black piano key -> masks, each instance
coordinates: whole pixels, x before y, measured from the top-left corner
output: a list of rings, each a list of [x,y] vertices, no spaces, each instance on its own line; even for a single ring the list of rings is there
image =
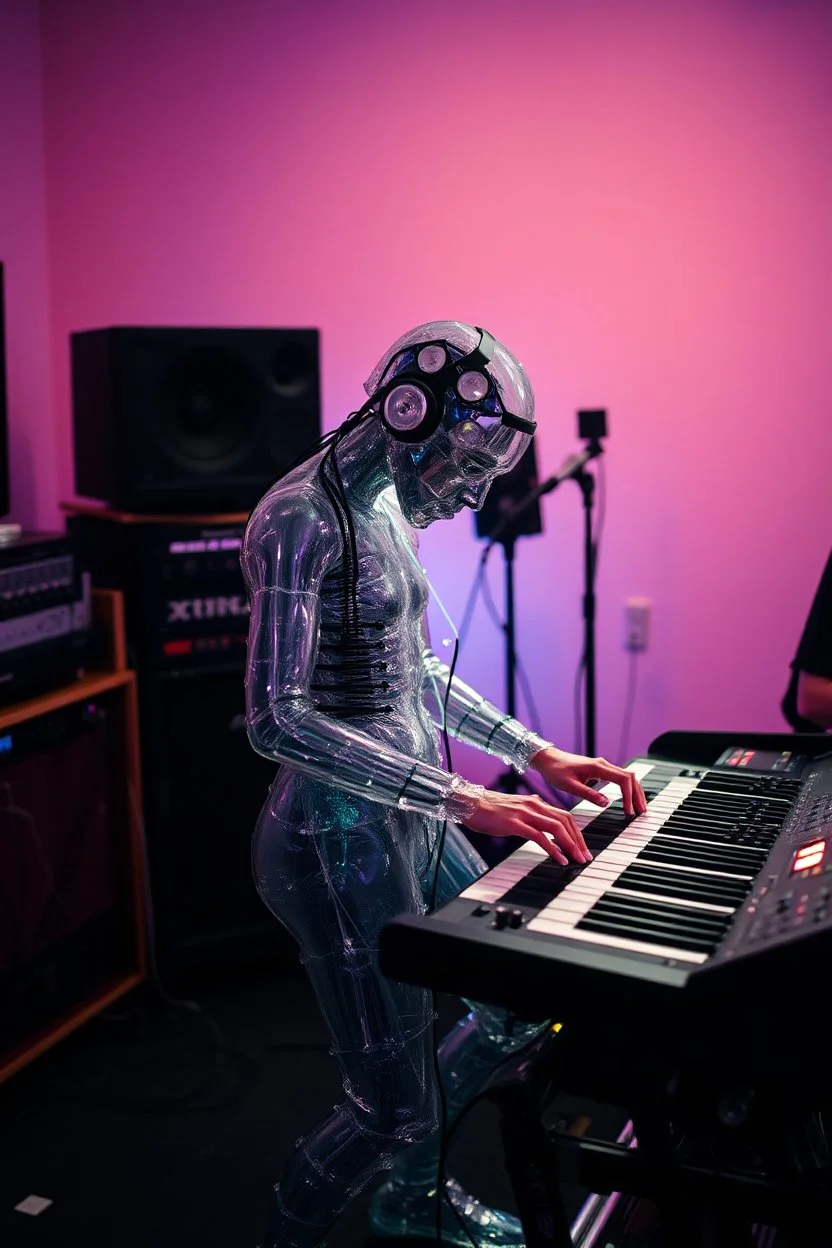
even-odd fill
[[[776,843],[776,838],[772,841],[766,836],[758,836],[753,833],[743,833],[732,838],[719,838],[708,835],[701,835],[697,831],[671,824],[662,829],[661,834],[670,839],[706,849],[724,849],[728,851],[734,848],[750,852],[755,855],[758,863],[762,862]]]
[[[676,808],[678,812],[723,822],[734,818],[748,823],[763,820],[781,824],[785,813],[756,803],[706,802],[687,799]]]
[[[583,829],[584,840],[590,853],[596,856],[605,849],[611,846],[614,842],[616,838],[613,836],[601,836],[596,834],[591,830]]]
[[[631,923],[638,930],[656,929],[717,939],[721,938],[734,916],[724,916],[701,910],[655,901],[648,902],[643,899],[610,893],[605,895],[593,906],[585,917],[602,918],[617,918]]]
[[[693,875],[698,871],[711,873],[715,875],[740,880],[752,879],[757,875],[757,870],[730,864],[725,864],[711,859],[695,850],[687,852],[689,847],[677,848],[650,845],[641,851],[632,862],[642,866],[652,863],[690,870]]]
[[[672,812],[677,816],[683,816],[705,822],[715,823],[717,826],[738,823],[750,822],[755,817],[742,810],[724,808],[720,811],[714,811],[681,804]]]
[[[634,933],[630,926],[613,919],[597,919],[586,917],[576,925],[576,930],[583,929],[609,935],[644,941],[656,945],[709,954],[713,952],[720,942],[696,937],[674,935],[669,933],[656,931],[642,934]]]
[[[650,845],[691,854],[702,861],[702,865],[719,864],[727,870],[746,869],[755,872],[759,870],[765,860],[766,855],[757,849],[740,845],[726,845],[716,844],[683,835],[675,831],[669,832],[662,830],[651,840]]]
[[[666,786],[674,777],[670,774],[666,781],[659,786],[648,787],[642,786],[645,798],[648,803],[660,794]],[[623,797],[620,792],[616,795],[612,795],[608,806],[603,808],[604,812],[612,811],[616,809],[623,810]]]
[[[684,873],[634,867],[629,867],[617,878],[615,888],[629,888],[635,891],[653,893],[723,906],[739,907],[752,887],[751,880],[747,885]]]
[[[704,878],[715,878],[744,883],[754,880],[758,872],[734,868],[730,870],[696,856],[684,856],[672,851],[666,852],[660,848],[654,849],[648,847],[634,859],[634,864],[642,866],[669,866],[680,871],[688,871],[691,875],[702,874]]]
[[[683,818],[706,826],[723,827],[728,827],[734,824],[752,826],[764,823],[779,827],[779,823],[766,812],[748,812],[736,810],[724,810],[717,812],[679,805],[667,816],[671,818]]]
[[[711,773],[703,778],[698,785],[697,791],[718,791],[728,793],[752,793],[772,798],[779,797],[786,800],[792,800],[800,792],[800,781],[778,780],[750,776],[735,772],[728,774],[719,774]]]
[[[610,908],[611,909],[594,910],[580,922],[587,920],[596,923],[615,923],[619,930],[627,933],[634,939],[648,940],[658,935],[674,940],[693,940],[707,942],[713,947],[717,946],[724,937],[726,929],[706,925],[661,919],[660,917],[647,914],[640,915]]]
[[[778,825],[774,824],[770,819],[761,817],[750,819],[742,817],[732,812],[724,812],[720,818],[695,811],[678,808],[670,814],[665,822],[685,823],[686,825],[716,832],[766,827],[778,830]]]
[[[532,869],[529,873],[510,888],[500,899],[500,903],[507,906],[525,907],[541,909],[562,892],[565,887],[580,873],[582,866],[576,865],[565,867],[549,859]]]
[[[777,834],[767,830],[761,831],[752,827],[736,826],[718,830],[713,828],[704,829],[685,821],[665,823],[662,828],[663,832],[684,837],[688,839],[718,844],[763,846],[770,849],[776,842]]]
[[[765,797],[744,793],[729,793],[710,791],[700,786],[686,794],[683,800],[687,802],[714,803],[729,805],[734,804],[760,804],[766,801]]]
[[[711,872],[704,872],[700,869],[693,870],[688,867],[678,867],[661,862],[638,859],[626,867],[619,879],[642,879],[647,882],[666,881],[669,886],[675,883],[678,887],[687,886],[694,890],[700,890],[705,894],[730,898],[746,896],[749,886],[749,877],[738,878]]]
[[[634,861],[645,860],[652,860],[672,863],[680,866],[697,867],[714,871],[721,871],[727,874],[743,876],[755,875],[763,864],[759,861],[753,866],[741,865],[733,861],[726,861],[709,854],[706,847],[687,845],[682,842],[671,843],[661,842],[657,837],[641,850]]]
[[[704,836],[709,835],[715,837],[724,836],[729,838],[747,832],[769,832],[775,839],[780,829],[769,821],[746,821],[731,817],[720,820],[704,819],[689,812],[681,812],[677,810],[668,816],[664,822],[664,826],[672,824],[697,830]]]
[[[611,810],[607,808],[592,819],[588,826],[597,834],[616,836],[625,830],[634,820],[638,816],[625,814],[622,810]]]
[[[770,811],[773,817],[778,817],[782,812],[780,807],[752,798],[739,798],[725,797],[718,795],[707,795],[694,792],[688,796],[679,804],[679,808],[694,810],[718,814],[722,812],[739,813],[746,817],[752,817],[764,811]]]
[[[736,802],[730,800],[726,801],[698,799],[693,795],[683,800],[676,809],[718,819],[730,816],[748,818],[752,817],[757,811],[757,807],[745,800]]]

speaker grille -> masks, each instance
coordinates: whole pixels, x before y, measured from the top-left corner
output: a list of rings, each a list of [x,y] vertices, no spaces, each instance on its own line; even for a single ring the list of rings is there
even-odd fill
[[[76,489],[80,495],[99,499],[118,509],[133,512],[249,511],[278,475],[320,437],[319,335],[315,329],[112,327],[71,334]]]
[[[246,456],[260,420],[265,398],[262,376],[245,359],[223,347],[196,347],[175,356],[161,375],[154,408],[157,415],[156,429],[162,451],[188,471],[218,473],[231,469]]]

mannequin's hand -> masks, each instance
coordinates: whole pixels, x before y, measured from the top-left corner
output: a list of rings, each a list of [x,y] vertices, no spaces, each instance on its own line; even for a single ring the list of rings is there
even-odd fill
[[[579,828],[568,811],[553,806],[538,796],[516,795],[487,790],[478,799],[474,814],[465,816],[465,826],[477,832],[496,837],[518,836],[535,841],[558,863],[565,866],[570,859],[582,863],[590,861],[591,857]]]
[[[607,806],[610,800],[589,786],[588,782],[597,779],[618,784],[621,788],[624,810],[629,815],[645,813],[646,800],[640,784],[632,773],[616,766],[601,758],[591,758],[550,747],[538,752],[531,761],[531,767],[540,773],[549,785],[558,790],[576,795],[600,806]]]

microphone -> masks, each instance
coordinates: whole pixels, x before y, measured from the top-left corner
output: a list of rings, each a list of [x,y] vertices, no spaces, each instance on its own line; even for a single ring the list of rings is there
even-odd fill
[[[585,448],[567,457],[555,473],[533,489],[513,507],[502,516],[490,535],[482,556],[483,564],[492,547],[499,541],[502,534],[517,517],[541,497],[557,488],[562,482],[577,476],[588,462],[601,454],[602,448],[598,440],[593,440]]]

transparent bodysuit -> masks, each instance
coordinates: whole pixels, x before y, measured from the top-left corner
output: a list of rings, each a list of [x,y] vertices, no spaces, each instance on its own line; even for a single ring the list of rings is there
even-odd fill
[[[442,767],[439,737],[429,705],[445,714],[448,732],[523,770],[546,742],[503,714],[455,677],[430,649],[425,622],[428,586],[418,560],[415,529],[467,505],[478,506],[501,464],[465,473],[447,472],[439,494],[424,489],[415,453],[387,434],[373,411],[337,441],[337,470],[349,505],[354,538],[354,593],[345,608],[345,536],[321,451],[279,481],[260,502],[248,524],[242,558],[252,609],[247,680],[248,729],[255,750],[282,763],[255,831],[252,854],[255,882],[264,901],[297,941],[342,1071],[345,1100],[295,1147],[277,1186],[267,1248],[313,1248],[350,1199],[381,1171],[394,1167],[386,1192],[398,1212],[400,1234],[425,1213],[427,1194],[435,1187],[439,1149],[432,1006],[429,992],[383,978],[377,960],[379,931],[395,914],[425,912],[433,891],[439,838],[444,834],[436,882],[437,901],[455,895],[486,867],[458,827],[480,789]],[[501,1012],[475,1006],[440,1045],[439,1060],[449,1123],[506,1054],[534,1033],[518,1027],[510,1035]],[[505,1215],[474,1205],[457,1190],[457,1200],[475,1214],[477,1243],[520,1243],[519,1224]],[[442,423],[433,437],[447,465],[460,458]],[[519,458],[528,438],[514,434],[516,444],[502,463]],[[391,1230],[390,1219],[377,1212],[382,1230]],[[453,1218],[447,1234],[459,1237]]]

